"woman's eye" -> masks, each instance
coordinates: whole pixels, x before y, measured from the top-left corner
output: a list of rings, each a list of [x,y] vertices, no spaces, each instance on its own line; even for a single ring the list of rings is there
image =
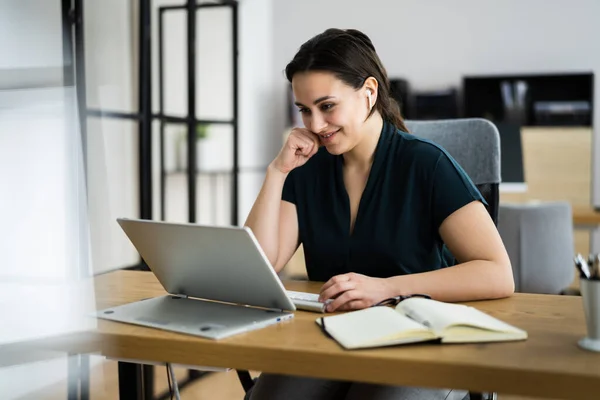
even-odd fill
[[[307,108],[299,108],[299,110],[298,111],[303,114],[309,113],[311,111]]]
[[[327,111],[331,110],[334,106],[334,104],[326,103],[321,106],[321,110],[323,111]]]

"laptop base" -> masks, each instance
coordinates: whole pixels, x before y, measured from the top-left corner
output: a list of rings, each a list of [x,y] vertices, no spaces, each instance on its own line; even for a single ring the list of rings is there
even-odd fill
[[[262,309],[238,305],[166,295],[97,311],[96,317],[103,319],[150,327],[212,339],[219,339],[268,326],[294,317],[293,313]]]

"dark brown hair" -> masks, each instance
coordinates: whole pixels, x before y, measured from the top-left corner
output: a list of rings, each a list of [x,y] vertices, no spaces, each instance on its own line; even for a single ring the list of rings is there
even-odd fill
[[[358,30],[350,29],[345,30],[332,28],[327,30],[304,43],[292,60],[286,67],[285,71],[287,79],[291,82],[294,75],[299,72],[314,71],[327,71],[332,73],[339,79],[355,89],[360,89],[369,77],[375,78],[378,83],[378,94],[376,103],[369,116],[377,109],[384,119],[393,124],[402,131],[408,132],[396,101],[391,97],[390,84],[386,71],[381,62],[371,41],[368,36]]]

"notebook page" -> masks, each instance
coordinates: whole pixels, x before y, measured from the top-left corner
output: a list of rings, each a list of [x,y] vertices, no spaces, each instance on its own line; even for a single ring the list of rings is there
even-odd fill
[[[374,307],[366,309],[324,318],[326,331],[345,347],[349,348],[373,344],[400,336],[410,337],[412,333],[414,336],[428,338],[433,336],[426,328],[414,321],[404,317],[394,311],[394,309],[387,307]]]
[[[467,306],[445,303],[433,300],[415,297],[407,299],[399,303],[396,307],[396,311],[432,329],[437,332],[441,332],[445,328],[455,322],[457,313],[461,313],[456,308]]]
[[[457,325],[461,325],[474,326],[483,329],[501,332],[515,332],[520,330],[495,318],[472,307],[458,304],[453,304],[420,298],[410,298],[399,303],[397,307],[398,311],[424,324],[429,326],[438,333],[450,326]]]

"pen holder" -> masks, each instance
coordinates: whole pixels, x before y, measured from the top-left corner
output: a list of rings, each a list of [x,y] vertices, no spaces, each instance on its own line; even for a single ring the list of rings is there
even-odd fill
[[[584,349],[592,351],[600,352],[600,279],[590,279],[580,278],[580,289],[582,297],[584,309],[587,328],[587,336],[579,341],[579,346]]]

